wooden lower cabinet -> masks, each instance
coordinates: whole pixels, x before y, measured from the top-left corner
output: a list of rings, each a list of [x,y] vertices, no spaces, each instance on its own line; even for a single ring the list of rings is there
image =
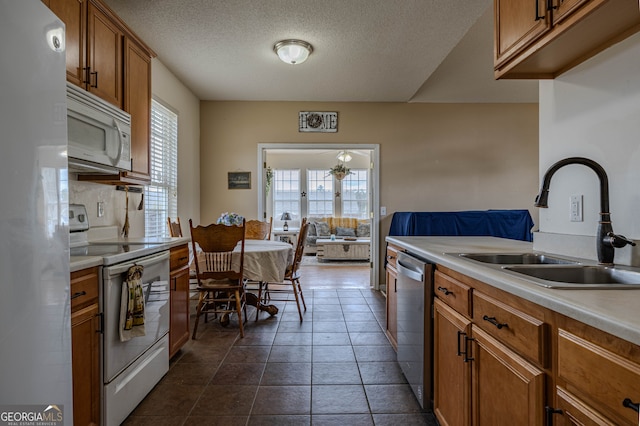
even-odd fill
[[[396,262],[398,250],[395,246],[389,245],[387,249],[386,280],[386,293],[387,297],[386,314],[386,333],[388,338],[394,349],[397,349],[397,275]]]
[[[441,425],[626,425],[639,425],[640,393],[640,346],[629,342],[450,269],[437,265],[436,284],[448,290],[436,293],[434,304],[434,412]],[[463,299],[471,294],[470,305]]]
[[[466,342],[465,337],[469,335],[471,321],[463,316],[441,301],[436,298],[434,303],[434,413],[441,425],[456,426],[465,426],[470,424],[471,416],[471,406],[470,402],[471,390],[471,364],[466,362],[462,352]]]
[[[101,388],[100,369],[100,354],[101,320],[98,301],[98,280],[99,268],[95,267],[71,273],[71,329],[72,351],[73,399],[73,424],[78,425],[100,425],[100,392]]]
[[[471,328],[471,334],[473,343],[471,352],[472,376],[472,425],[543,425],[545,409],[545,372],[524,359],[474,324]]]
[[[187,244],[171,249],[170,256],[170,314],[169,345],[170,357],[173,357],[178,351],[189,339],[189,284],[188,247]]]

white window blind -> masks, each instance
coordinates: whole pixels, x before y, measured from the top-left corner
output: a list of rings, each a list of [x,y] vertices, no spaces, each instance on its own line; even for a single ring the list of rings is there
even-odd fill
[[[145,237],[162,237],[169,236],[167,217],[175,218],[177,214],[177,134],[178,117],[174,112],[155,100],[152,100],[151,117],[150,162],[151,183],[145,189]]]

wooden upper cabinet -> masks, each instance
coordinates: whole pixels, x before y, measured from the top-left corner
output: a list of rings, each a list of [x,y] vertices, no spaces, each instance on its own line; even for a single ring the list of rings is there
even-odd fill
[[[550,29],[550,20],[547,14],[546,7],[547,0],[495,0],[494,4],[495,40],[494,49],[495,55],[494,59],[496,68],[502,65]]]
[[[125,55],[124,66],[125,86],[124,109],[130,113],[132,118],[131,133],[132,171],[130,175],[143,179],[150,180],[150,160],[149,155],[151,96],[151,62],[150,55],[136,43],[128,38],[125,41]]]
[[[123,32],[113,20],[98,8],[96,3],[90,1],[88,6],[87,51],[87,63],[88,73],[86,90],[123,109],[123,67],[122,63],[123,53]]]
[[[539,79],[554,78],[640,30],[640,9],[636,0],[494,0],[494,59],[495,77],[499,79]]]
[[[43,2],[65,23],[66,40],[65,44],[66,52],[66,71],[67,81],[81,87],[85,88],[86,64],[86,24],[87,0],[47,0]]]

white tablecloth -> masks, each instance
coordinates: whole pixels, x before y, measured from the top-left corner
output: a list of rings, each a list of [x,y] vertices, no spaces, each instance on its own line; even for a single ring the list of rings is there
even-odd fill
[[[294,247],[288,243],[266,240],[245,240],[244,278],[252,281],[273,282],[283,282],[287,266],[292,263],[294,254]],[[237,250],[241,250],[238,246]]]
[[[266,240],[245,240],[244,278],[252,281],[273,282],[282,282],[288,265],[292,263],[294,254],[294,247],[289,243]],[[204,260],[200,251],[198,255],[199,266],[204,269]],[[239,269],[239,256],[233,262],[234,271]],[[234,251],[240,251],[240,245],[238,245]]]

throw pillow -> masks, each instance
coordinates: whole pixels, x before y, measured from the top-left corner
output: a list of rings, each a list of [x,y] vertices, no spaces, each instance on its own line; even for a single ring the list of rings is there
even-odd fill
[[[354,228],[338,227],[336,229],[336,235],[339,236],[355,237],[356,235]]]
[[[370,223],[358,223],[356,231],[356,235],[359,237],[370,237]]]
[[[317,236],[317,233],[315,223],[309,223],[307,235],[310,236]]]
[[[315,222],[316,231],[318,236],[329,236],[330,234],[330,228],[328,223],[326,222]]]

